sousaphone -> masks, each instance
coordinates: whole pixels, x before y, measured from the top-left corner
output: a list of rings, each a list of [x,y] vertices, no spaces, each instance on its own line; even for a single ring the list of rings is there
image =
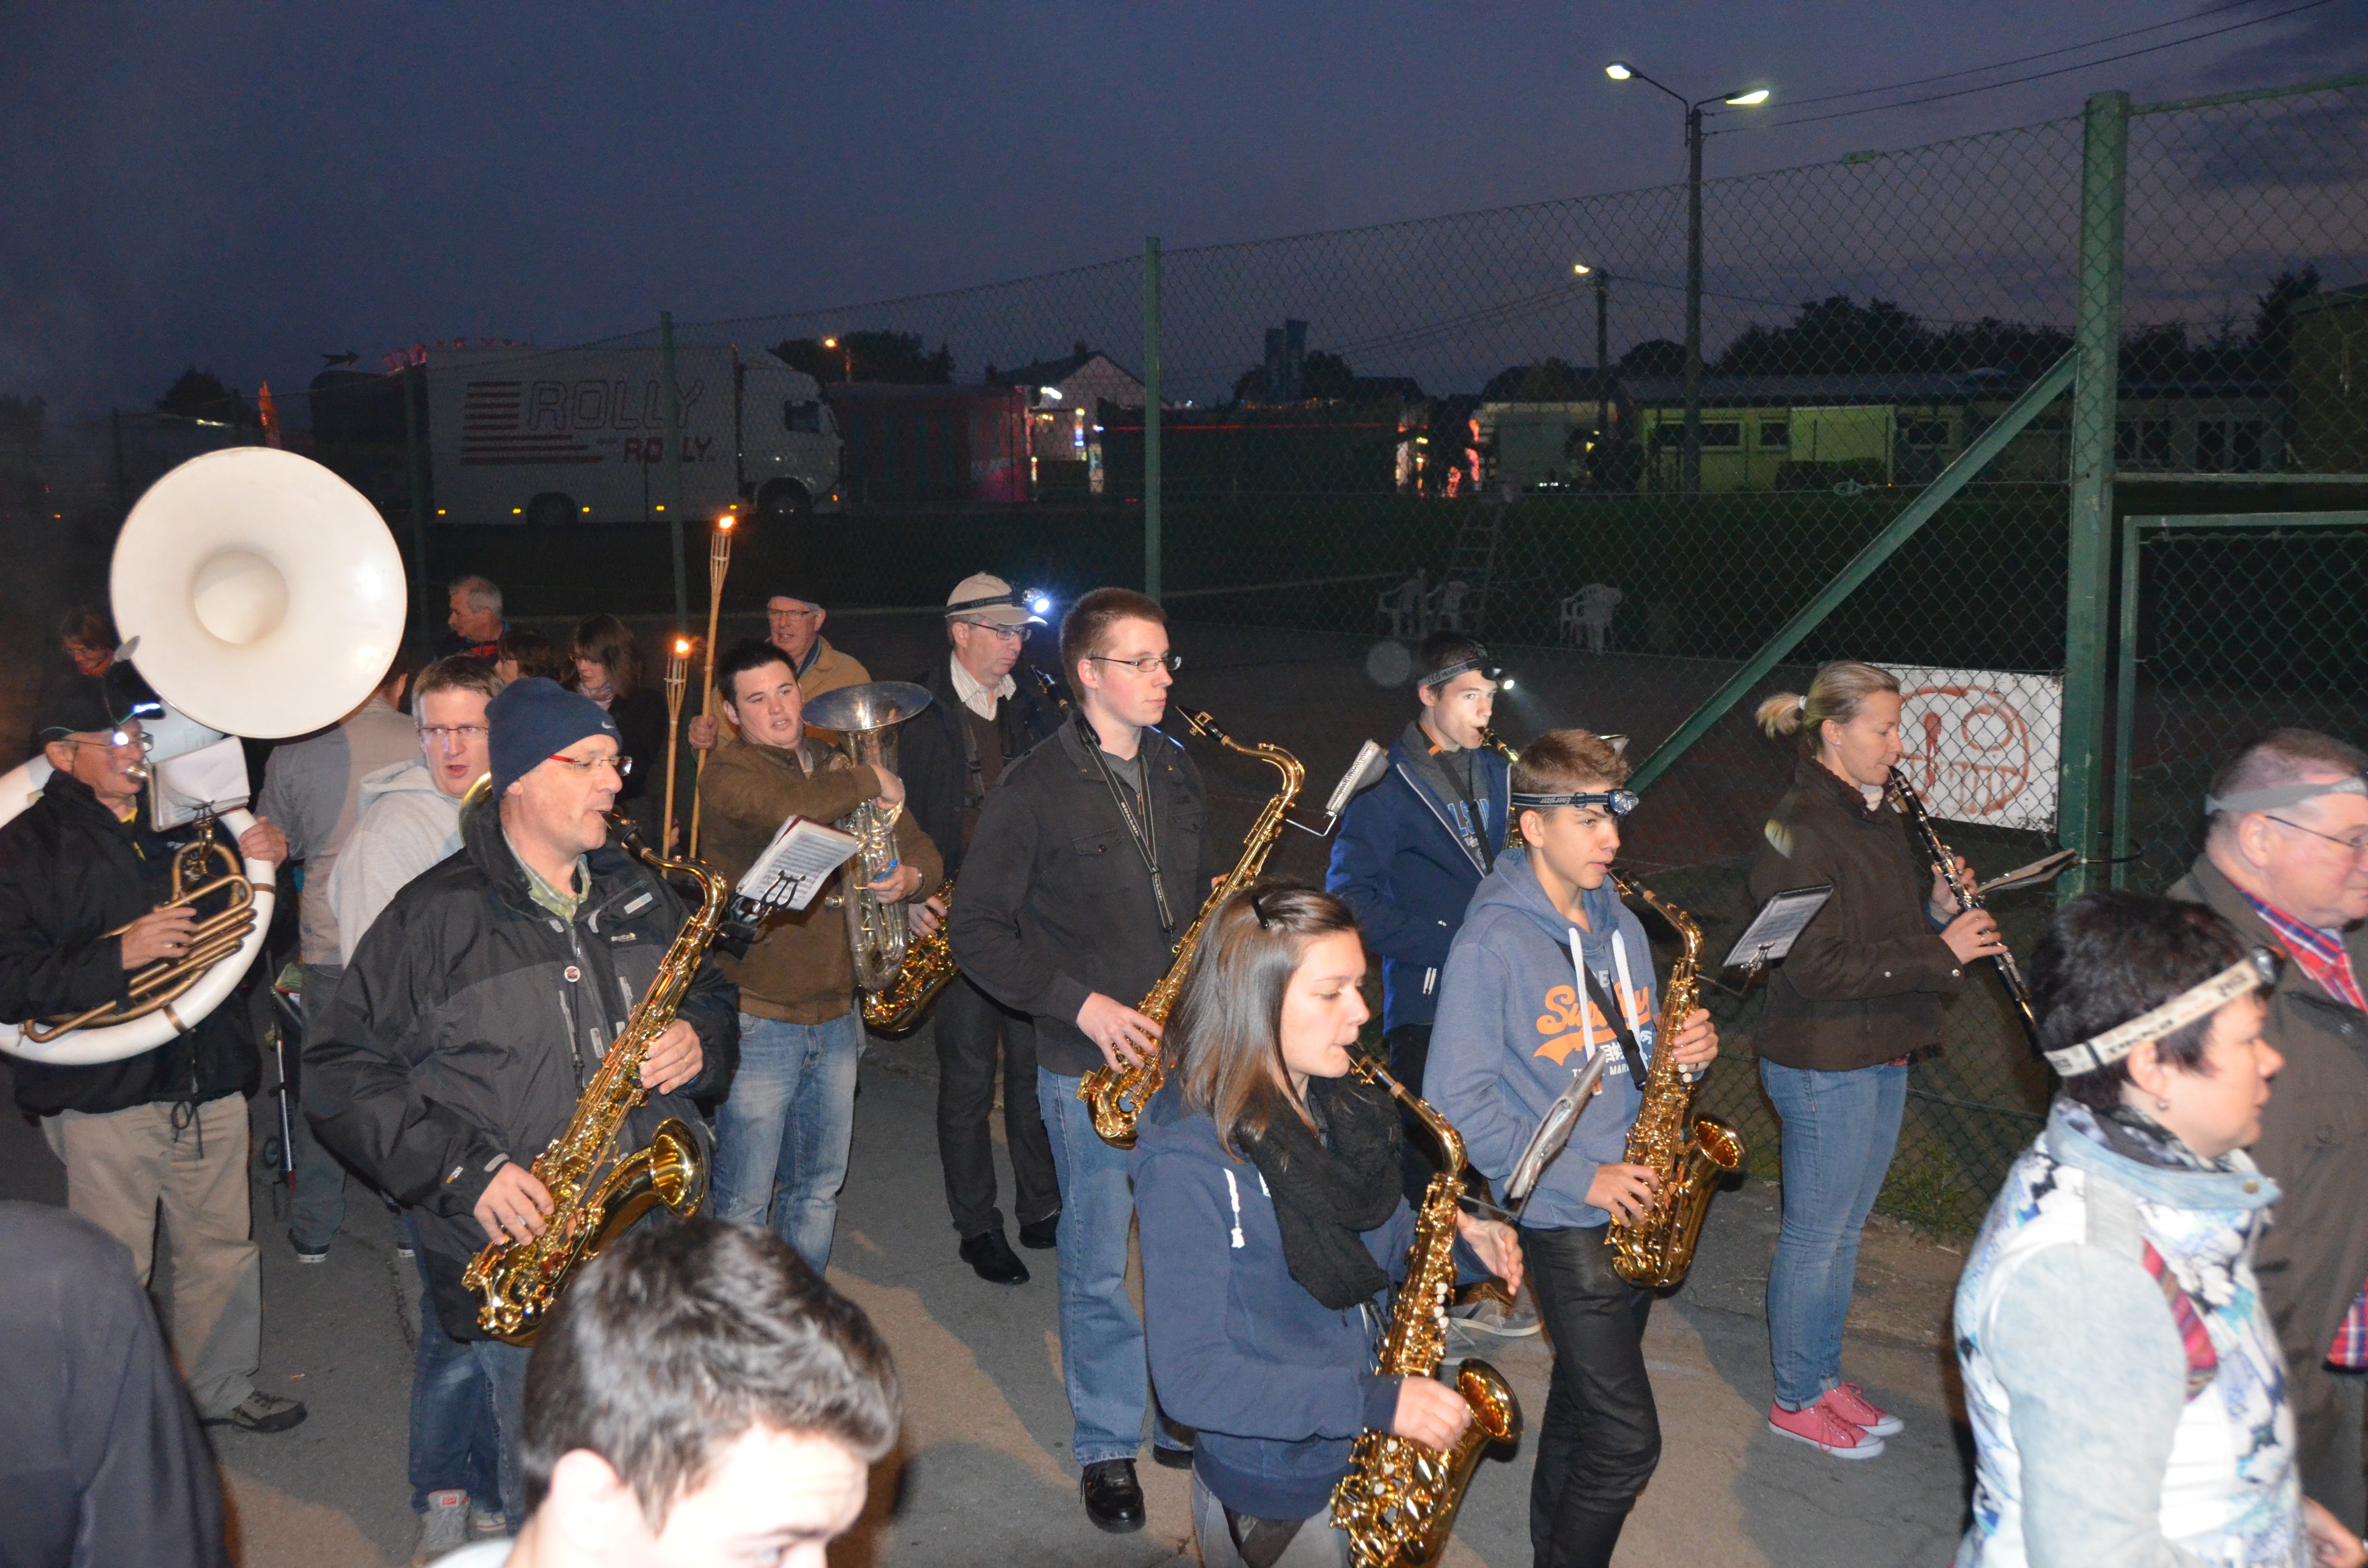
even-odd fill
[[[124,522],[112,559],[109,598],[126,655],[165,703],[199,724],[230,735],[266,739],[304,734],[337,722],[378,687],[403,639],[409,590],[399,549],[371,503],[327,468],[299,455],[270,448],[235,448],[201,455],[172,470],[144,494]],[[62,1066],[108,1062],[154,1049],[194,1027],[233,991],[261,949],[275,901],[277,868],[214,843],[216,826],[232,846],[256,821],[241,801],[211,814],[175,866],[176,902],[208,901],[189,958],[161,960],[132,975],[130,1000],[80,1017],[0,1023],[0,1051]],[[32,798],[17,772],[0,782],[0,823],[18,813]]]

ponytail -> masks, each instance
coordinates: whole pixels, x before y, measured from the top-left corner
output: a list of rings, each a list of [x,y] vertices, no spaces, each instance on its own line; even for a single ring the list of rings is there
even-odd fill
[[[1820,667],[1806,694],[1781,693],[1763,701],[1755,711],[1759,727],[1771,738],[1797,734],[1802,754],[1815,757],[1822,744],[1822,724],[1828,720],[1848,723],[1858,716],[1867,699],[1878,693],[1900,694],[1900,683],[1890,672],[1863,663],[1839,661]]]

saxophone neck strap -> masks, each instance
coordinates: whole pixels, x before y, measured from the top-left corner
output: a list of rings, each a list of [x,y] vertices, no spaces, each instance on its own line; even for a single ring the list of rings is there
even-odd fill
[[[1575,938],[1569,945],[1574,970],[1579,978],[1586,996],[1601,1014],[1620,1046],[1633,1080],[1640,1090],[1645,1080],[1647,1069],[1636,1034],[1626,1021],[1623,1009],[1609,995],[1585,961],[1579,944]]]

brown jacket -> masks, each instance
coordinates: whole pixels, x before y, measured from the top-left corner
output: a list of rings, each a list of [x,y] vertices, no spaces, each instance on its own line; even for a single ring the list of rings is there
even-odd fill
[[[824,749],[810,737],[802,743],[801,756],[749,741],[713,752],[698,787],[706,821],[702,847],[712,869],[736,882],[791,814],[833,823],[878,792],[876,773]],[[800,912],[777,912],[767,920],[743,960],[722,959],[724,974],[741,987],[740,1009],[750,1016],[803,1024],[824,1023],[844,1016],[853,1002],[853,976],[843,907],[848,873],[837,874],[829,890]],[[939,854],[907,812],[900,815],[896,827],[897,854],[923,874],[917,899],[934,892],[943,881]]]
[[[1911,846],[1904,820],[1886,804],[1870,809],[1858,790],[1810,758],[1798,763],[1793,786],[1772,811],[1748,876],[1752,896],[1762,903],[1779,892],[1829,883],[1834,892],[1771,971],[1757,1048],[1762,1058],[1801,1070],[1850,1071],[1941,1049],[1942,1000],[1959,991],[1964,979],[1955,956],[1930,926],[1926,908],[1932,874]]]
[[[2254,1269],[2295,1379],[2323,1378],[2322,1364],[2338,1325],[2368,1278],[2368,1017],[2331,997],[2289,959],[2271,994],[2263,1036],[2285,1059],[2262,1117],[2262,1133],[2249,1153],[2282,1187],[2272,1224],[2260,1244]],[[2242,893],[2208,858],[2199,858],[2169,896],[2206,905],[2228,920],[2247,944],[2285,949]],[[2368,977],[2368,930],[2354,928],[2344,940],[2356,973]]]

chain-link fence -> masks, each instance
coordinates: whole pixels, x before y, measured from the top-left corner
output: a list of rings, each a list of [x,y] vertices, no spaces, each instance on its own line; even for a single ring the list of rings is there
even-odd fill
[[[703,608],[704,528],[726,506],[746,518],[725,607],[746,612],[781,581],[835,607],[927,605],[981,565],[1063,596],[1105,581],[1152,585],[1183,621],[1329,635],[1386,685],[1429,629],[1481,634],[1524,677],[1498,706],[1509,739],[1570,722],[1632,735],[1652,784],[1626,846],[1630,861],[1699,917],[1718,958],[1751,913],[1742,874],[1795,757],[1748,727],[1751,704],[1845,655],[1898,667],[1908,684],[1907,767],[1957,847],[1991,874],[2064,840],[2100,860],[2126,840],[2125,881],[2164,886],[2191,853],[2200,778],[2250,728],[2289,719],[2362,737],[2368,657],[2356,627],[2368,527],[2151,526],[2126,533],[2121,519],[2368,507],[2368,77],[2135,111],[2113,94],[2050,123],[1702,186],[1699,270],[1689,267],[1689,190],[1676,186],[1244,244],[1173,249],[952,292],[655,329],[564,350],[439,344],[324,377],[302,439],[412,522],[420,580],[487,570],[529,614]],[[1915,1067],[1909,1123],[1884,1205],[1939,1224],[1968,1224],[2039,1119],[2050,1086],[1987,976],[1951,1006],[1947,1053]],[[1759,997],[1713,987],[1729,1049],[1704,1091],[1772,1170],[1776,1136],[1748,1051]],[[2027,953],[2051,905],[2044,891],[2002,901],[2006,935]]]

